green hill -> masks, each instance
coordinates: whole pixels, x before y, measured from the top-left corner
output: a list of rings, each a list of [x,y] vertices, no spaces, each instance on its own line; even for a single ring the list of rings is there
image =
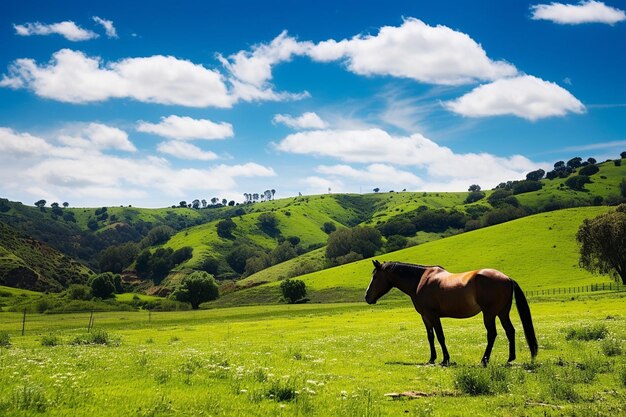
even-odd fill
[[[578,247],[574,236],[583,219],[594,217],[611,209],[604,207],[584,207],[539,214],[416,246],[376,257],[381,261],[398,261],[425,264],[438,264],[453,272],[485,268],[499,269],[519,282],[523,289],[530,290],[577,286],[600,282],[609,282],[610,278],[606,276],[595,276],[578,267]],[[298,277],[305,282],[312,302],[360,301],[369,282],[372,270],[371,259],[348,264]],[[258,304],[277,301],[279,297],[279,282],[273,282],[225,295],[212,305],[219,306]]]
[[[60,291],[73,283],[79,283],[84,284],[91,272],[88,268],[37,240],[23,236],[6,225],[0,222],[0,285],[15,287],[40,291]]]
[[[130,242],[139,243],[157,226],[169,226],[177,232],[164,246],[175,250],[187,246],[193,249],[192,258],[176,267],[163,284],[169,287],[190,270],[202,268],[208,258],[214,258],[218,264],[216,276],[220,279],[236,279],[235,288],[245,288],[284,277],[293,276],[327,267],[323,248],[328,238],[324,230],[324,223],[332,223],[337,227],[370,226],[382,230],[387,226],[399,224],[413,224],[413,231],[382,232],[386,236],[401,234],[406,237],[406,246],[420,245],[469,230],[509,221],[530,214],[578,206],[614,204],[620,201],[620,184],[626,177],[626,164],[617,167],[611,160],[597,165],[599,170],[581,190],[573,190],[566,185],[567,178],[544,179],[540,190],[519,193],[512,183],[505,185],[511,188],[508,199],[495,203],[489,200],[496,190],[484,190],[485,198],[466,205],[467,192],[390,192],[361,194],[335,194],[295,197],[229,207],[214,206],[196,209],[186,207],[151,209],[127,207],[77,208],[46,207],[40,208],[0,199],[0,221],[23,235],[44,243],[98,272],[101,255],[109,248]],[[216,225],[229,217],[236,226],[229,238],[218,237]],[[272,253],[286,240],[293,237],[300,241],[285,258]],[[268,230],[259,225],[259,217],[270,213],[277,221],[276,228]],[[240,265],[250,258],[263,258],[261,265],[244,272]],[[0,260],[0,268],[12,268],[20,263],[7,253]],[[227,259],[236,249],[244,252],[237,268]],[[301,256],[283,262],[296,254]],[[142,250],[145,243],[137,246]],[[53,277],[45,277],[61,282]]]

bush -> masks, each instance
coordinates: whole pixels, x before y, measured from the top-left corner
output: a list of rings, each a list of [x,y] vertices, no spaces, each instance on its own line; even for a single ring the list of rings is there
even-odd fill
[[[368,227],[356,227],[352,229],[340,229],[332,233],[329,237],[326,249],[326,256],[329,260],[333,261],[350,253],[353,252],[359,255],[363,258],[372,257],[382,246],[382,237],[380,232],[376,229]]]
[[[72,345],[102,345],[106,346],[111,345],[118,345],[120,341],[111,337],[108,332],[102,329],[95,329],[86,335],[81,336],[77,336],[69,343]]]
[[[568,329],[566,336],[566,340],[575,340],[584,341],[601,340],[606,338],[609,334],[608,329],[605,324],[596,324],[596,325],[580,327],[572,327]]]
[[[617,159],[612,162],[615,164],[613,165],[618,167],[621,166],[621,159]]]
[[[277,226],[278,228],[278,219],[275,215],[271,213],[266,212],[259,215],[258,220],[258,224],[261,230],[262,230],[269,235],[272,236],[276,235],[278,231]]]
[[[544,186],[540,181],[526,180],[524,181],[520,181],[515,183],[512,190],[514,195],[535,191],[539,190]]]
[[[399,235],[393,235],[388,237],[385,247],[386,252],[392,252],[403,249],[407,246],[408,241],[406,237]]]
[[[389,237],[393,235],[399,235],[407,237],[414,236],[417,230],[414,224],[409,219],[405,218],[395,218],[379,226],[379,229],[382,235],[386,237]]]
[[[226,239],[233,238],[232,233],[237,226],[235,222],[230,218],[221,221],[217,223],[216,227],[218,236]]]
[[[525,210],[507,205],[505,206],[494,210],[490,212],[485,215],[485,225],[490,226],[502,223],[522,217],[526,215]]]
[[[599,172],[599,168],[598,166],[594,164],[590,164],[581,168],[578,173],[580,174],[578,175],[590,176],[595,174]]]
[[[329,234],[337,230],[336,225],[332,222],[325,222],[323,225],[322,230],[327,234]]]
[[[193,248],[188,246],[187,246],[180,248],[173,252],[171,257],[171,261],[174,266],[178,265],[192,258],[193,254]]]
[[[602,344],[602,348],[603,352],[606,356],[618,356],[623,354],[622,342],[618,339],[612,337],[604,340]]]
[[[583,191],[585,190],[584,185],[591,182],[588,176],[580,175],[576,175],[569,178],[565,181],[565,185],[571,189],[577,191]]]
[[[5,331],[0,331],[0,347],[7,348],[8,348],[11,346],[10,337],[9,333]]]
[[[60,344],[61,344],[60,338],[57,335],[53,334],[49,334],[42,336],[41,343],[42,346],[56,346]]]
[[[506,197],[510,196],[514,193],[513,192],[507,189],[502,188],[495,190],[487,199],[487,200],[493,207],[497,207]]]
[[[72,284],[66,291],[66,295],[69,299],[76,300],[88,300],[92,299],[92,291],[90,286],[77,284]]]
[[[289,304],[293,304],[302,299],[306,297],[307,292],[305,283],[303,281],[295,279],[289,279],[282,281],[280,286],[283,297]]]
[[[470,204],[478,201],[484,198],[485,197],[485,193],[481,191],[473,191],[468,194],[468,195],[465,200],[465,204]]]

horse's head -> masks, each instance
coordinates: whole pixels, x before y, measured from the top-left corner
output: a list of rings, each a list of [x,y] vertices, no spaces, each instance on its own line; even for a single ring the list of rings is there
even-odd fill
[[[374,268],[371,281],[366,291],[365,297],[365,301],[369,304],[375,304],[377,300],[391,290],[393,286],[387,277],[387,274],[382,265],[379,261],[375,260],[373,262]]]

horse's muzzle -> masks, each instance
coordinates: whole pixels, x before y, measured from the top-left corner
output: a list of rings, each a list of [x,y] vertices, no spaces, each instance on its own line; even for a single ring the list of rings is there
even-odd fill
[[[371,305],[376,304],[376,300],[369,300],[366,295],[365,300],[366,302]]]

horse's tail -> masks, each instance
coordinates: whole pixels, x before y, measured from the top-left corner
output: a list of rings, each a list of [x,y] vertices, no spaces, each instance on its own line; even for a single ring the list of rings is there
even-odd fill
[[[526,297],[518,284],[513,280],[511,280],[513,284],[514,294],[518,313],[521,319],[526,340],[531,352],[532,359],[536,357],[538,349],[538,345],[533,324],[529,306]]]

